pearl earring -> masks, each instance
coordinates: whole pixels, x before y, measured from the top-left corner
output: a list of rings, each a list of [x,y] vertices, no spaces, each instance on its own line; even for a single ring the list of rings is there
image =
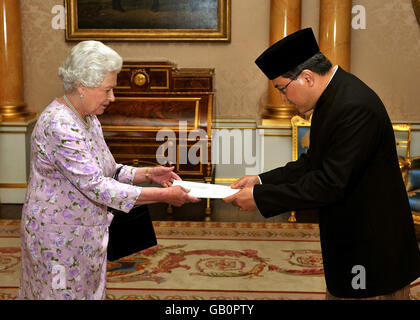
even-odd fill
[[[82,93],[80,96],[80,99],[83,99],[84,97],[84,95]]]

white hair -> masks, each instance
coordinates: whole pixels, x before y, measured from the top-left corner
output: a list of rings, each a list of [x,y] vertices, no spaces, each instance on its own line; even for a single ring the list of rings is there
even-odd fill
[[[120,72],[122,65],[122,59],[119,54],[109,47],[98,41],[82,41],[73,48],[63,64],[58,70],[58,74],[62,80],[65,93],[66,92],[70,92],[75,89],[78,83],[81,83],[83,86],[92,88],[95,87],[99,87],[109,72]]]

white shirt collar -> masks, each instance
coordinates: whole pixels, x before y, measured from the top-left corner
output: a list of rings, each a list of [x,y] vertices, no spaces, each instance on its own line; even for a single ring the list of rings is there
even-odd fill
[[[334,66],[334,72],[330,79],[329,80],[326,87],[328,87],[329,84],[333,78],[335,74],[338,69],[338,65]]]

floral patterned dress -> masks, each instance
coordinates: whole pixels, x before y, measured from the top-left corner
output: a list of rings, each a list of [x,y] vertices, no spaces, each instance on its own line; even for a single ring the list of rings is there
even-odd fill
[[[113,216],[107,212],[107,206],[128,212],[134,205],[141,192],[141,187],[132,186],[136,167],[124,166],[119,175],[119,182],[111,178],[118,167],[105,142],[100,123],[96,116],[88,116],[89,128],[85,127],[83,123],[71,109],[55,100],[41,114],[32,134],[30,172],[27,193],[22,214],[21,237],[21,275],[18,299],[105,299],[108,228]]]

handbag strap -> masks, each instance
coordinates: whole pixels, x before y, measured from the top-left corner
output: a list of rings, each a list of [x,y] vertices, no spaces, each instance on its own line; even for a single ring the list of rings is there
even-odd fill
[[[118,177],[121,170],[123,166],[120,166],[120,168],[119,166],[114,174],[113,179],[117,180],[118,182]]]

